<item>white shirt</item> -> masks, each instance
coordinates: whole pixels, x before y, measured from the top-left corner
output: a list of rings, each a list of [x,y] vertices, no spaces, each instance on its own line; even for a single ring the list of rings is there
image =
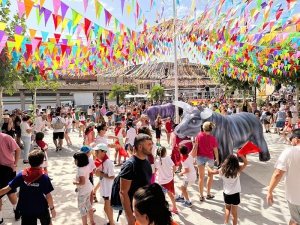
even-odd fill
[[[171,181],[173,180],[173,169],[174,163],[169,156],[166,156],[166,157],[159,159],[161,158],[156,159],[154,165],[155,163],[155,168],[159,169],[158,170],[158,183],[162,185],[163,184],[167,184]]]
[[[37,116],[39,117],[35,118],[35,126],[34,131],[39,132],[43,131],[42,130],[43,123],[42,118],[41,116]]]
[[[289,109],[292,113],[292,124],[296,124],[297,123],[298,115],[296,106],[292,105]]]
[[[299,167],[300,157],[300,146],[294,146],[284,150],[279,157],[274,167],[280,170],[285,171],[285,186],[284,184],[285,190],[285,194],[286,200],[293,204],[300,206],[300,197],[299,193],[300,187],[299,177],[300,178],[299,172],[300,166]]]
[[[107,145],[108,145],[107,139],[108,137],[109,136],[105,134],[103,137],[100,137],[98,134],[95,140],[95,146],[101,143],[103,143]],[[106,153],[109,158],[110,156],[110,150],[108,147],[108,151]]]
[[[134,140],[137,134],[136,135],[136,130],[134,128],[130,128],[127,132],[127,134],[126,138],[128,138],[128,141],[127,142],[133,146],[134,144]]]
[[[90,181],[89,180],[89,174],[92,172],[89,165],[88,165],[84,167],[77,167],[77,169],[76,180],[79,181],[79,177],[81,176],[85,177],[85,184],[83,185],[77,185],[78,193],[79,196],[88,194],[89,193],[93,190],[93,187]]]
[[[68,124],[67,128],[69,129],[72,128],[72,124],[73,120],[72,118],[67,118],[65,119],[66,123],[67,124]]]
[[[185,173],[183,176],[184,176],[184,181],[195,181],[197,177],[196,175],[196,171],[194,165],[194,161],[193,157],[189,155],[187,159],[183,162],[182,163],[182,168],[185,169],[183,168],[187,168],[189,169],[189,173]]]
[[[89,162],[88,166],[89,166],[91,171],[93,171],[96,167],[93,159],[91,158],[89,158]]]
[[[103,177],[100,181],[100,195],[103,197],[109,197],[110,200],[112,189],[112,187],[114,179],[110,179]],[[109,159],[108,159],[103,163],[103,167],[102,168],[102,164],[99,168],[103,173],[108,175],[109,177],[114,176],[114,166],[111,160]]]
[[[67,124],[66,123],[65,119],[59,116],[55,116],[57,117],[52,118],[51,124],[53,124],[54,126],[53,134],[54,133],[64,132],[65,131],[65,127],[64,127],[60,129],[55,129],[55,122],[56,124],[57,118],[60,119],[63,124]]]
[[[20,125],[21,131],[21,135],[24,136],[31,137],[31,133],[29,133],[25,130],[29,129],[30,129],[30,128],[29,124],[25,121],[22,121]]]
[[[221,172],[221,170],[219,170],[220,177],[222,178],[223,182],[223,191],[226,195],[230,195],[235,194],[241,192],[240,178],[240,174],[238,172],[237,177],[233,178],[229,177],[230,178],[226,178]]]

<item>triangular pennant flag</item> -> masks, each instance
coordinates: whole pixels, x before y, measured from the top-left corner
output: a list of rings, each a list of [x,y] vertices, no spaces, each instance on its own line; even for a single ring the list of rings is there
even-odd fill
[[[88,5],[88,0],[83,0],[84,8],[85,13]]]
[[[19,2],[17,2],[18,6],[19,18],[21,19],[25,12],[25,7],[24,2],[17,1]]]
[[[16,51],[19,51],[23,40],[25,38],[23,37],[25,36],[16,34],[14,35],[15,39],[15,45]]]
[[[90,29],[91,23],[91,21],[86,18],[84,18],[84,28],[85,34],[88,40],[89,38],[88,39],[89,36],[88,34]]]
[[[46,9],[45,9],[44,13],[44,17],[45,25],[46,26],[49,19],[52,13],[50,10]]]
[[[53,6],[55,15],[57,15],[58,12],[61,5],[61,0],[53,0]]]
[[[112,15],[105,9],[104,10],[105,14],[105,18],[106,26],[109,26]]]
[[[68,9],[69,9],[69,6],[62,2],[61,3],[61,8],[62,20],[64,20],[64,18]]]
[[[56,43],[58,43],[60,39],[61,35],[61,34],[54,33],[55,39],[56,39]]]
[[[53,49],[55,45],[54,43],[49,42],[47,43],[50,54],[52,54],[53,50]]]
[[[45,0],[40,0],[40,6],[41,8],[44,4]]]
[[[36,49],[40,42],[40,40],[35,38],[31,40],[32,46],[32,52],[34,53]]]
[[[24,0],[25,9],[26,17],[27,18],[28,18],[33,6],[34,6],[34,2],[33,2],[30,0]]]
[[[47,40],[49,32],[41,31],[42,39],[43,37],[43,42],[47,42]]]
[[[24,45],[26,46],[26,50],[28,58],[30,58],[30,57],[32,53],[32,46],[33,45],[29,44]]]
[[[23,27],[19,26],[15,26],[15,33],[19,35],[22,33],[23,29]]]
[[[131,10],[131,6],[128,4],[126,5],[127,11],[128,16],[130,16]]]
[[[122,14],[123,16],[124,6],[125,0],[121,0],[121,6]]]
[[[41,18],[42,18],[44,14],[42,13],[41,15],[40,11],[41,12],[39,8],[37,6],[36,11],[36,15],[38,26],[40,24]],[[43,10],[45,9],[43,8],[42,8]]]
[[[37,30],[29,29],[29,31],[31,39],[33,39],[35,37]]]

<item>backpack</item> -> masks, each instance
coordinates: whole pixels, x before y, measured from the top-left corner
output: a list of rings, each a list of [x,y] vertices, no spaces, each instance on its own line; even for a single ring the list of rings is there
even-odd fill
[[[61,129],[65,126],[64,125],[60,118],[56,117],[56,121],[54,125],[54,129],[59,130],[57,129]]]
[[[110,202],[111,200],[111,207],[113,210],[117,210],[119,211],[117,219],[117,223],[119,219],[119,218],[122,213],[123,209],[122,203],[120,197],[120,172],[115,179],[112,186],[111,197]],[[135,167],[134,165],[135,163],[133,159],[129,158],[126,163],[131,163],[133,167],[133,171],[135,171]],[[122,172],[122,169],[121,170]]]

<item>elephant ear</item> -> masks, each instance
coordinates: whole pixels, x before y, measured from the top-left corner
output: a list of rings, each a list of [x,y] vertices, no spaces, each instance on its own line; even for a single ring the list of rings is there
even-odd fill
[[[190,111],[194,108],[192,106],[187,103],[180,101],[173,101],[172,104],[181,108],[185,111]]]
[[[211,109],[207,108],[206,108],[201,112],[200,116],[201,114],[201,119],[203,120],[207,119],[212,116],[213,111]]]

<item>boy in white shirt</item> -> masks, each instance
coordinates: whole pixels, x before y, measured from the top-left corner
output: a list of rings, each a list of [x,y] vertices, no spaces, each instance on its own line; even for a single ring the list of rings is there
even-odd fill
[[[184,177],[182,186],[181,187],[182,194],[175,198],[175,201],[179,202],[183,202],[182,203],[181,205],[185,207],[192,207],[192,203],[190,202],[187,190],[187,187],[191,186],[194,184],[197,177],[195,168],[194,167],[194,158],[190,155],[188,153],[188,148],[185,146],[180,146],[179,150],[181,154],[182,160],[182,167],[183,171],[178,175]]]
[[[106,153],[108,150],[108,146],[105,144],[101,143],[94,147],[95,153],[96,158],[100,159],[101,163],[99,167],[96,170],[96,176],[100,177],[100,194],[103,198],[105,202],[104,205],[104,210],[108,218],[109,222],[108,224],[113,225],[114,225],[113,214],[113,210],[111,207],[110,201],[110,197],[111,195],[113,182],[115,177],[114,172],[114,166],[113,162],[109,159]]]
[[[127,124],[128,128],[126,137],[125,142],[125,150],[127,151],[129,150],[131,154],[130,153],[130,157],[132,153],[133,155],[133,151],[134,141],[135,137],[137,136],[136,131],[133,127],[133,124],[130,120]]]

